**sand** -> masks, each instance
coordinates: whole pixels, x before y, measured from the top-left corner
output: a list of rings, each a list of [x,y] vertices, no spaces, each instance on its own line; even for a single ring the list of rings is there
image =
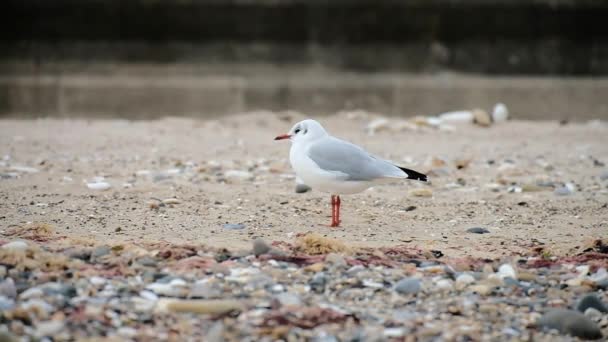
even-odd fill
[[[288,160],[289,143],[273,141],[275,136],[286,131],[303,116],[299,114],[259,112],[232,116],[218,120],[204,120],[169,118],[151,121],[54,119],[24,120],[0,120],[0,205],[0,234],[29,222],[48,223],[57,235],[94,240],[106,244],[129,241],[158,241],[203,243],[228,248],[247,248],[256,236],[271,241],[293,241],[298,233],[313,231],[353,246],[379,246],[402,245],[437,250],[448,256],[469,256],[499,258],[527,253],[536,246],[543,246],[548,253],[564,255],[580,252],[593,239],[608,235],[608,178],[608,166],[608,125],[600,122],[561,124],[557,122],[508,121],[486,128],[467,124],[458,126],[452,131],[433,129],[396,129],[401,120],[370,136],[364,128],[374,119],[367,115],[339,114],[318,118],[332,134],[363,146],[371,152],[421,172],[429,172],[430,184],[408,181],[375,187],[360,194],[342,197],[342,228],[330,228],[329,195],[315,190],[300,195],[294,192],[295,181]],[[112,187],[105,191],[88,189],[87,184],[96,177],[102,177]],[[566,183],[574,185],[574,192],[559,196],[553,192]],[[412,190],[421,188],[431,190],[432,197],[414,197]],[[488,234],[473,234],[466,231],[470,227],[486,227]],[[243,229],[226,229],[225,223],[245,225]],[[176,198],[175,204],[159,205],[162,199]]]

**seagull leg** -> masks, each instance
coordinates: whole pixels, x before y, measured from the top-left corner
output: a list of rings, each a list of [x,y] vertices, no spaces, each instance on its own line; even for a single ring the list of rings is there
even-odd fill
[[[339,226],[340,222],[341,224],[340,215],[340,210],[341,200],[339,196],[340,195],[336,195],[336,226]]]
[[[338,227],[339,225],[339,200],[340,202],[339,196],[335,195],[331,195],[332,209],[332,221],[330,225],[330,227]]]

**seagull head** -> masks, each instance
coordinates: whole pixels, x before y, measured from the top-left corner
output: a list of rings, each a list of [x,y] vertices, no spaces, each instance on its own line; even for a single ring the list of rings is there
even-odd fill
[[[276,137],[275,140],[290,139],[293,143],[299,142],[312,141],[318,139],[327,135],[327,133],[320,123],[316,121],[311,119],[307,119],[299,122],[295,124],[287,134],[283,134]]]

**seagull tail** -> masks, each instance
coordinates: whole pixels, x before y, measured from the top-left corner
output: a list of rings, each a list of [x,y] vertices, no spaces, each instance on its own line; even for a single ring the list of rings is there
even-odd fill
[[[423,174],[413,170],[397,166],[400,168],[398,169],[400,169],[407,174],[407,179],[419,180],[425,182],[427,182],[427,176]]]

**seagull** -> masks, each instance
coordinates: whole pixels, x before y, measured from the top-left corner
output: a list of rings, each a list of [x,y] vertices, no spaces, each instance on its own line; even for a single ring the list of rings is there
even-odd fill
[[[308,119],[296,123],[287,134],[278,135],[275,140],[289,139],[292,144],[290,150],[290,162],[298,178],[308,186],[331,194],[332,214],[332,221],[329,227],[338,227],[340,223],[340,195],[353,194],[361,192],[374,185],[391,182],[397,179],[411,179],[427,182],[427,176],[421,173],[395,165],[390,162],[377,157],[367,152],[359,146],[332,136],[316,120]]]

